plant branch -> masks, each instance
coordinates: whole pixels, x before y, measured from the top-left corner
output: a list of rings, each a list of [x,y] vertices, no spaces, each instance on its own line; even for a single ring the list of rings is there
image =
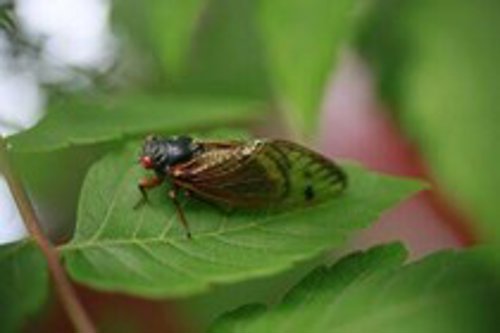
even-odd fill
[[[11,165],[8,154],[6,141],[0,135],[0,168],[8,183],[15,201],[18,207],[24,223],[29,233],[41,250],[47,261],[48,267],[52,275],[57,292],[65,310],[72,322],[77,332],[88,333],[94,333],[96,330],[78,299],[76,293],[59,261],[58,253],[44,234],[40,227],[35,211],[21,182]]]

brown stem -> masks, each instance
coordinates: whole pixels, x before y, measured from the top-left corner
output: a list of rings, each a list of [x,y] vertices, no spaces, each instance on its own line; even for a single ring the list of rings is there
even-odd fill
[[[39,247],[46,258],[49,270],[51,272],[57,292],[65,310],[72,322],[77,332],[86,333],[95,333],[96,330],[78,299],[76,293],[71,284],[59,260],[58,253],[46,237],[41,229],[33,207],[21,182],[10,163],[7,151],[7,145],[4,139],[0,135],[0,168],[8,183],[27,230]]]

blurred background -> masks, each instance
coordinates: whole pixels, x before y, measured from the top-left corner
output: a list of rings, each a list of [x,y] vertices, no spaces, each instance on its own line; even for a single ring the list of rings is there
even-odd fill
[[[205,119],[202,95],[234,101],[259,102],[259,115],[250,121],[217,120],[218,126],[243,128],[258,136],[287,138],[307,144],[331,157],[358,161],[369,168],[391,174],[427,179],[432,188],[385,214],[375,226],[359,234],[342,252],[394,240],[403,240],[414,260],[442,248],[456,248],[484,242],[496,243],[500,237],[497,202],[500,120],[499,106],[500,4],[497,0],[468,1],[464,0],[346,0],[330,1],[175,0],[121,1],[93,0],[1,0],[0,5],[0,134],[11,139],[15,163],[24,179],[46,229],[54,241],[61,244],[72,236],[79,190],[87,169],[93,162],[121,141],[104,137],[90,142],[81,132],[65,145],[61,138],[72,136],[50,124],[51,114],[76,122],[99,116],[99,110],[120,109],[113,113],[114,127],[120,127],[120,112],[139,112],[149,104],[161,109],[166,120],[177,110],[161,103],[164,99],[179,96],[193,101],[199,119]],[[217,314],[249,301],[274,301],[314,265],[314,261],[275,278],[238,285],[179,302],[146,301],[121,295],[94,292],[78,285],[84,303],[100,326],[111,332],[180,332],[201,330]],[[12,242],[27,236],[4,180],[0,177],[0,243]],[[42,324],[49,331],[72,331],[56,301],[52,300],[41,315],[27,325],[27,331],[37,331]],[[126,133],[125,138],[143,137],[145,129],[135,128]],[[194,120],[193,130],[202,127],[204,120]]]

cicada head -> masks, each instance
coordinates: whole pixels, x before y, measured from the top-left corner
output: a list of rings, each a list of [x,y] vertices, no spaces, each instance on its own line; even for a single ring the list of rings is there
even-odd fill
[[[180,163],[188,161],[195,154],[199,147],[194,143],[192,138],[187,136],[178,136],[166,138],[150,135],[144,141],[140,162],[143,168],[148,169],[153,169],[160,173],[164,173],[170,167]]]

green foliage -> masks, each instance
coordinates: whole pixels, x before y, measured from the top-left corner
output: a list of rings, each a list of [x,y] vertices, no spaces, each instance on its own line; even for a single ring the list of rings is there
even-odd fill
[[[499,276],[483,265],[480,259],[491,250],[486,249],[474,250],[460,253],[444,252],[433,255],[419,262],[404,266],[405,251],[399,244],[375,247],[364,253],[358,253],[347,256],[330,268],[320,267],[311,273],[287,294],[282,303],[267,311],[264,306],[250,305],[221,317],[211,328],[211,333],[280,332],[325,332],[340,333],[349,332],[418,333],[422,332],[435,333],[457,333],[496,332],[500,321],[498,314],[500,290]]]
[[[171,90],[184,93],[204,93],[241,96],[264,99],[278,98],[288,122],[299,137],[313,137],[327,80],[334,69],[340,48],[350,36],[356,17],[354,7],[359,2],[352,0],[329,1],[325,0],[303,1],[267,1],[239,0],[188,1],[179,6],[177,1],[149,1],[147,6],[139,5],[129,1],[120,5],[128,15],[117,15],[118,22],[131,21],[131,15],[140,17],[131,25],[136,43],[148,45],[158,62],[170,66],[162,66]],[[182,72],[177,72],[178,66],[170,63],[183,63]]]
[[[179,74],[185,65],[191,45],[191,39],[200,20],[201,15],[208,2],[207,0],[150,0],[142,2],[137,1],[121,1],[116,3],[114,8],[116,21],[133,37],[137,40],[141,41],[154,55],[161,65],[165,72],[172,74]]]
[[[121,139],[127,136],[157,132],[177,134],[188,128],[205,128],[220,124],[239,123],[255,119],[261,114],[262,105],[248,100],[230,98],[166,96],[134,95],[129,94],[110,98],[74,99],[64,100],[54,104],[51,111],[38,125],[31,129],[9,138],[10,143],[16,151],[49,151],[75,145],[85,145]]]
[[[381,98],[397,110],[400,105],[401,90],[402,88],[399,82],[401,75],[399,70],[394,70],[394,68],[401,69],[403,64],[412,60],[412,56],[416,54],[410,39],[401,29],[405,25],[406,15],[397,15],[398,12],[403,11],[404,7],[408,5],[409,1],[391,0],[374,0],[367,3],[363,11],[363,19],[358,21],[361,23],[356,27],[357,31],[356,37],[358,50],[369,62],[378,84],[378,92]]]
[[[226,96],[241,96],[262,99],[269,99],[271,95],[267,68],[266,67],[259,28],[257,24],[257,10],[258,2],[254,0],[212,0],[203,17],[202,23],[195,35],[191,53],[187,61],[188,65],[184,75],[174,82],[174,90],[179,92],[200,93],[207,93]]]
[[[31,242],[16,243],[18,244],[0,246],[0,332],[13,332],[20,328],[26,316],[31,315],[39,309],[47,297],[48,291],[48,276],[45,262],[42,255]]]
[[[363,48],[365,53],[381,75],[382,87],[386,96],[391,98],[400,108],[399,116],[410,134],[416,139],[437,180],[448,193],[457,199],[461,206],[471,213],[484,237],[498,241],[500,237],[500,214],[497,191],[500,186],[500,176],[498,169],[500,152],[499,147],[500,100],[498,92],[500,77],[497,67],[500,56],[500,44],[497,39],[500,32],[500,2],[493,0],[475,1],[426,0],[422,1],[399,1],[395,7],[384,1],[377,1],[370,25],[366,26]]]
[[[210,205],[192,199],[185,206],[185,211],[193,233],[193,240],[187,240],[171,203],[167,198],[165,188],[153,191],[149,204],[133,211],[133,206],[140,198],[136,183],[145,174],[135,163],[139,148],[139,144],[114,152],[95,164],[87,176],[81,195],[76,233],[73,240],[63,248],[68,270],[74,279],[100,289],[121,291],[149,297],[184,296],[204,291],[213,283],[224,284],[274,274],[285,270],[295,263],[315,256],[342,243],[345,237],[357,229],[369,226],[382,211],[423,187],[419,182],[392,178],[367,172],[358,167],[349,167],[350,188],[341,196],[316,206],[278,214],[268,214],[264,212],[223,212]]]
[[[270,92],[258,28],[256,24],[257,2],[252,0],[188,0],[171,0],[167,1],[149,0],[146,6],[143,2],[129,1],[120,2],[115,10],[115,21],[126,31],[133,42],[146,56],[151,53],[161,71],[164,85],[161,87],[173,92],[187,94],[213,94],[225,96],[239,96],[264,99],[270,97]]]
[[[500,239],[496,193],[500,185],[497,125],[500,121],[497,62],[500,57],[500,3],[496,0],[470,1],[434,0],[406,1],[376,0],[365,3],[363,18],[354,11],[361,2],[350,0],[150,0],[145,3],[129,0],[116,3],[114,19],[133,42],[139,55],[154,75],[149,87],[134,87],[139,91],[154,90],[155,95],[117,91],[106,97],[98,93],[51,101],[48,114],[35,128],[8,138],[15,152],[46,152],[72,146],[118,141],[153,132],[168,134],[188,133],[210,127],[247,123],[262,115],[263,106],[255,101],[277,100],[291,129],[299,139],[311,139],[315,131],[328,77],[335,68],[341,47],[361,21],[358,44],[378,75],[381,94],[396,110],[405,128],[417,140],[437,179],[479,222],[482,233],[496,240]],[[346,193],[314,206],[295,208],[282,213],[262,211],[226,211],[198,200],[182,200],[194,238],[188,241],[166,193],[166,186],[151,192],[150,203],[135,211],[133,207],[140,197],[136,182],[146,174],[136,163],[140,142],[112,152],[93,165],[86,178],[79,202],[76,232],[71,242],[60,247],[69,274],[76,280],[98,289],[123,292],[145,297],[185,297],[206,291],[213,286],[275,275],[337,247],[354,231],[370,226],[382,212],[423,187],[419,182],[375,174],[354,166],[346,166],[350,181]],[[212,328],[212,332],[431,332],[493,332],[499,325],[500,289],[498,271],[487,266],[500,261],[497,252],[486,248],[460,252],[444,252],[403,267],[406,252],[400,245],[388,245],[346,257],[330,268],[319,267],[288,293],[282,303],[268,310],[262,305],[249,305],[222,317]],[[47,296],[47,269],[42,256],[30,241],[0,248],[0,331],[12,331],[20,327],[23,318],[36,312]],[[0,7],[0,29],[12,29],[12,15]]]
[[[307,1],[299,0],[276,0],[274,1],[262,1],[260,15],[262,33],[269,65],[269,71],[279,99],[286,112],[290,124],[297,134],[310,136],[315,133],[321,102],[324,96],[325,86],[336,62],[340,48],[350,34],[355,20],[354,6],[359,2],[352,0],[311,0]]]

